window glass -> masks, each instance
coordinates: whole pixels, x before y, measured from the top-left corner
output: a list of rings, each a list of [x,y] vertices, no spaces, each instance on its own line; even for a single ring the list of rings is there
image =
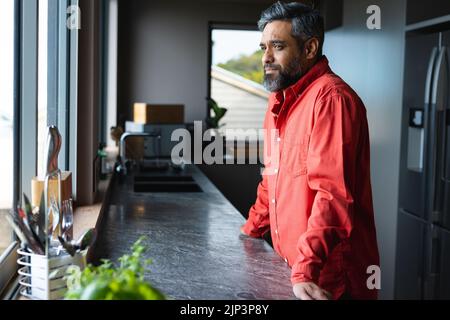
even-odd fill
[[[38,145],[37,152],[38,162],[37,160],[38,175],[42,177],[45,173],[43,171],[44,153],[46,133],[47,123],[47,106],[48,98],[47,100],[48,91],[47,87],[48,81],[48,0],[39,0],[38,15],[38,71],[38,139]]]
[[[0,0],[0,42],[2,45],[0,52],[0,144],[1,151],[0,162],[0,256],[13,240],[11,228],[5,219],[5,216],[12,207],[13,203],[13,188],[14,184],[13,177],[13,150],[14,134],[13,130],[14,68],[14,0]]]
[[[213,29],[211,36],[212,45],[211,86],[211,98],[216,101],[219,107],[227,109],[225,114],[218,124],[223,135],[226,134],[226,129],[241,129],[245,130],[262,128],[269,94],[262,85],[263,81],[262,52],[259,47],[261,36],[261,31],[237,30]],[[210,116],[214,118],[214,112],[210,109]]]

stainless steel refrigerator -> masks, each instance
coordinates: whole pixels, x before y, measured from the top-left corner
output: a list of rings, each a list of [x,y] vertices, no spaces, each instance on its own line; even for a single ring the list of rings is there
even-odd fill
[[[448,24],[425,29],[406,32],[402,130],[397,237],[395,288],[395,299],[450,299],[450,128],[449,95],[450,89],[449,74],[450,40],[450,27]]]

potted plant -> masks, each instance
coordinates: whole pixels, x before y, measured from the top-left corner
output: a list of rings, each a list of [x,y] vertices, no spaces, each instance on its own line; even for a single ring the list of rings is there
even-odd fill
[[[227,111],[227,109],[219,106],[217,102],[213,99],[209,97],[207,97],[209,114],[206,120],[207,124],[211,128],[217,129],[226,124],[223,124],[219,125],[219,121],[224,117]]]
[[[66,277],[68,289],[64,299],[87,300],[165,300],[166,298],[160,291],[144,280],[144,273],[151,260],[142,258],[146,250],[146,246],[143,243],[146,237],[141,237],[135,242],[131,248],[131,254],[126,254],[119,258],[120,265],[117,267],[111,261],[104,259],[99,266],[94,266],[90,264],[83,270],[75,266],[68,269],[68,274]]]

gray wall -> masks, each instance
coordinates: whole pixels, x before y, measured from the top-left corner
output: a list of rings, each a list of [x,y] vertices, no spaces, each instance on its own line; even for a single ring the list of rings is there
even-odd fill
[[[122,123],[124,116],[130,120],[133,102],[176,103],[185,104],[185,121],[202,120],[206,117],[207,76],[209,71],[208,60],[208,21],[244,23],[255,25],[262,10],[268,6],[266,0],[259,3],[247,3],[212,1],[159,1],[137,0],[121,0],[119,12],[119,37],[118,120]]]
[[[324,52],[328,56],[332,69],[356,90],[364,102],[368,112],[371,143],[371,165],[372,183],[378,240],[381,258],[382,285],[380,298],[393,299],[397,218],[400,145],[404,50],[405,0],[390,1],[386,0],[344,0],[344,12],[343,27],[328,32],[326,36]],[[381,9],[382,30],[372,30],[366,28],[367,7],[373,4],[379,5]]]

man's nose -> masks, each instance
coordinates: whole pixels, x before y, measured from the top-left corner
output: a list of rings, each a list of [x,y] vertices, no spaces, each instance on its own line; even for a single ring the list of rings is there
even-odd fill
[[[270,64],[274,62],[274,58],[271,50],[267,49],[266,49],[263,55],[262,59],[263,65],[268,64]]]

